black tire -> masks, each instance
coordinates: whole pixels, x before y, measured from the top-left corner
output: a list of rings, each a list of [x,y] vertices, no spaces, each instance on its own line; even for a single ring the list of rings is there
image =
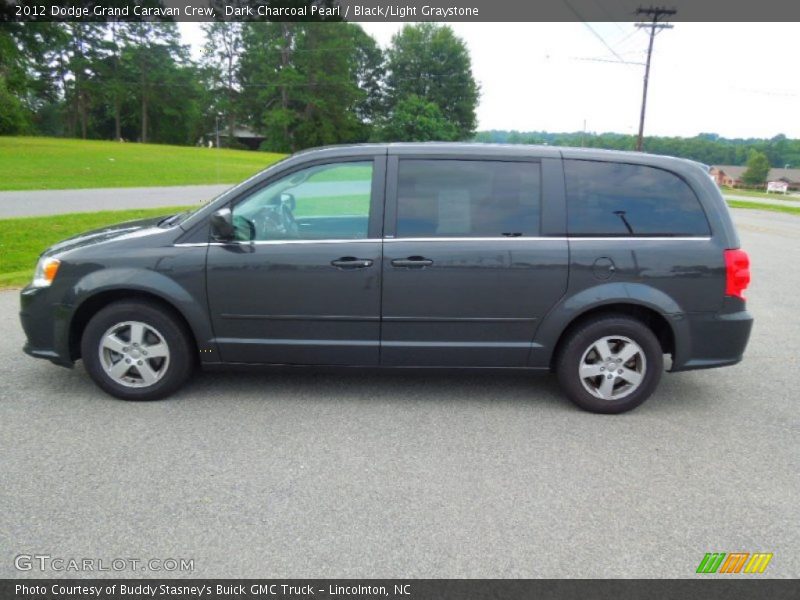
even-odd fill
[[[585,322],[569,333],[562,346],[556,361],[556,371],[561,387],[572,402],[584,410],[597,413],[614,414],[629,411],[643,403],[653,392],[659,383],[663,370],[663,350],[652,330],[639,320],[622,315],[608,315]],[[585,353],[597,342],[606,337],[620,336],[636,343],[643,350],[645,367],[639,385],[619,399],[605,399],[595,396],[584,387],[579,371]],[[587,385],[592,388],[594,382],[602,382],[609,370],[604,370],[604,374],[588,380]],[[628,381],[612,379],[612,385],[620,386],[622,395]],[[602,361],[595,358],[589,358],[597,361],[598,369]],[[625,363],[636,366],[636,359],[631,363]]]
[[[161,399],[173,393],[181,387],[191,375],[195,362],[194,348],[188,331],[175,313],[168,308],[152,302],[142,301],[123,301],[113,303],[103,308],[90,320],[85,329],[81,341],[81,353],[86,370],[97,385],[111,395],[124,400],[144,401]],[[161,363],[164,372],[158,371],[160,378],[152,384],[139,387],[129,387],[118,382],[106,372],[101,361],[100,350],[101,340],[108,330],[118,324],[133,321],[142,323],[153,328],[159,333],[167,347],[169,359],[167,363]],[[134,363],[134,371],[129,371],[134,378],[137,373]]]

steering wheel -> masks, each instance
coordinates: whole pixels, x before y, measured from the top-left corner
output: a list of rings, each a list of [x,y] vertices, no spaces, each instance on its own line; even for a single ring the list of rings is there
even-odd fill
[[[299,228],[292,211],[294,203],[294,197],[289,194],[282,194],[271,199],[269,203],[261,208],[254,216],[261,239],[274,239],[297,238]]]
[[[298,237],[299,231],[299,227],[293,213],[296,206],[296,201],[293,195],[289,194],[281,194],[280,212],[282,225],[287,235],[291,237]],[[284,198],[284,196],[288,196],[288,198]]]

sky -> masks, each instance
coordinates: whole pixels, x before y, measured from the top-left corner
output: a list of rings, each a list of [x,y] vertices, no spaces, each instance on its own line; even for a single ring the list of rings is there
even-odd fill
[[[582,131],[599,132],[637,133],[642,94],[643,65],[619,62],[644,63],[649,35],[630,23],[573,23],[450,23],[455,33],[464,40],[471,54],[474,75],[482,90],[477,114],[479,131],[493,129],[560,132]],[[701,133],[717,133],[725,137],[772,137],[780,133],[800,139],[800,81],[796,76],[797,41],[800,37],[800,23],[674,23],[674,28],[661,31],[655,38],[644,135],[691,136]],[[392,35],[402,27],[402,23],[364,23],[360,24],[384,48],[390,44]],[[180,23],[183,38],[197,57],[203,38],[199,23]]]

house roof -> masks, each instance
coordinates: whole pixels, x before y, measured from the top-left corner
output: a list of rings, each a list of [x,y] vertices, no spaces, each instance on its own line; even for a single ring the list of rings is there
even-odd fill
[[[251,138],[258,139],[263,139],[265,136],[245,126],[235,126],[233,132],[234,138],[240,138],[247,139]],[[228,137],[228,128],[222,123],[220,123],[219,137]],[[213,131],[206,134],[207,136],[214,137],[217,133]]]
[[[769,170],[768,180],[772,181],[777,180],[783,180],[796,183],[800,182],[800,169],[773,168]]]
[[[720,165],[713,165],[711,168],[716,171],[722,172],[729,177],[734,180],[739,180],[743,174],[746,170],[746,166]]]

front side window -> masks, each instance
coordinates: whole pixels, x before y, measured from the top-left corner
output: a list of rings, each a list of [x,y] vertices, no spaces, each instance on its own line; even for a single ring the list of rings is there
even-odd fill
[[[397,237],[497,237],[538,236],[540,224],[540,163],[467,160],[427,160],[407,159],[399,162],[397,201]]]
[[[568,209],[568,232],[575,236],[704,236],[709,235],[709,226],[704,212],[695,194],[685,181],[671,172],[648,166],[610,162],[575,160],[564,160]]]
[[[367,239],[372,181],[372,161],[317,165],[296,171],[256,191],[233,207],[233,219],[236,230],[236,239],[242,241],[351,239]]]

